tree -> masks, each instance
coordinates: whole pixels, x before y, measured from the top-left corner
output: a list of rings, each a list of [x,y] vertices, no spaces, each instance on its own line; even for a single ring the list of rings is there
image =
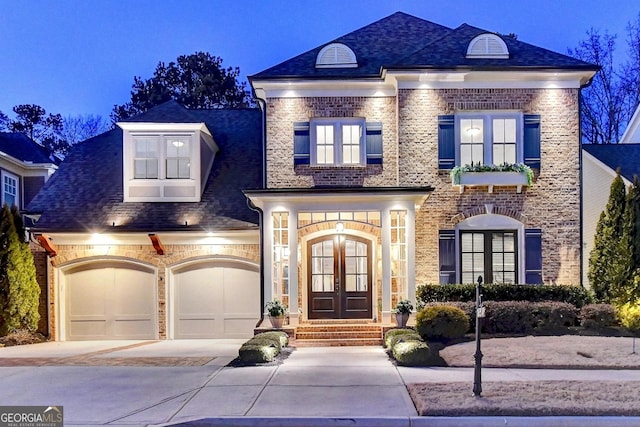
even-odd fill
[[[134,82],[131,93],[131,101],[123,105],[115,105],[111,114],[111,118],[114,123],[141,113],[153,107],[173,99],[188,109],[207,109],[231,107],[245,107],[251,105],[251,99],[247,90],[245,82],[240,83],[238,79],[240,72],[238,67],[223,68],[222,59],[205,52],[197,52],[190,55],[179,56],[175,62],[159,62],[152,78],[144,80],[140,77],[134,77]]]
[[[61,114],[47,114],[45,109],[39,105],[31,104],[23,104],[12,107],[16,115],[16,119],[10,121],[8,127],[10,131],[23,133],[30,138],[43,146],[52,154],[64,155],[70,147],[69,143],[60,136],[63,129],[63,120]]]
[[[640,101],[640,13],[634,22],[629,22],[626,29],[627,35],[627,60],[618,66],[614,61],[617,36],[606,32],[602,33],[592,28],[587,33],[587,38],[580,43],[575,49],[569,49],[569,54],[579,59],[601,66],[601,70],[595,75],[590,86],[583,90],[581,100],[582,141],[586,143],[597,143],[601,144],[618,143],[627,125]]]
[[[8,116],[1,111],[0,112],[0,131],[4,131],[8,129],[8,125],[10,121]]]
[[[38,312],[40,289],[36,279],[36,272],[32,254],[27,243],[22,242],[16,228],[16,219],[19,215],[17,208],[12,210],[5,204],[0,212],[0,337],[17,329],[26,329],[32,331],[36,330],[38,321],[40,316]]]
[[[68,116],[63,119],[63,126],[59,136],[71,146],[77,143],[88,139],[109,130],[110,126],[108,122],[99,115],[79,115],[75,116]]]
[[[598,221],[594,238],[594,247],[590,253],[588,277],[597,300],[604,302],[611,302],[613,298],[613,293],[628,278],[630,258],[628,254],[629,250],[627,245],[628,241],[624,236],[624,218],[626,202],[625,186],[618,169],[616,177],[611,186],[608,202]]]

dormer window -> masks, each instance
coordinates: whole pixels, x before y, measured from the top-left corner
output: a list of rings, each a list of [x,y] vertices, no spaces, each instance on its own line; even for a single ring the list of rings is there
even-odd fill
[[[326,46],[318,53],[315,66],[318,68],[355,68],[358,66],[356,56],[352,49],[341,43],[333,43]]]
[[[182,124],[141,123],[118,123],[124,131],[123,142],[123,184],[125,202],[199,202],[218,148],[204,123]]]
[[[498,35],[491,33],[485,33],[476,37],[469,43],[466,56],[468,58],[509,59],[509,52],[506,43]]]

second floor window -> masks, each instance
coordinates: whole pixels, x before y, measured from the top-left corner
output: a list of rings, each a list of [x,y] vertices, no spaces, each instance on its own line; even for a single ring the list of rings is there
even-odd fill
[[[365,163],[365,150],[364,146],[365,140],[365,123],[364,119],[354,118],[334,118],[326,119],[312,119],[311,124],[311,163],[318,165],[356,165]]]
[[[512,164],[522,162],[522,120],[520,114],[475,114],[469,113],[456,116],[457,121],[458,159],[457,165],[490,164],[500,165],[506,163]]]
[[[18,178],[13,175],[3,171],[2,176],[2,202],[10,207],[14,205],[18,207]]]
[[[134,136],[134,179],[191,179],[191,141],[190,137],[184,136]]]

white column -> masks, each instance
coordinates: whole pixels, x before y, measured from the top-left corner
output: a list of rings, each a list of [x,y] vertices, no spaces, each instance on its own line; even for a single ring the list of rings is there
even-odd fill
[[[416,307],[416,283],[415,260],[415,222],[416,214],[414,206],[407,206],[407,215],[405,223],[406,229],[407,255],[407,269],[406,274],[408,299],[413,303],[414,307]]]
[[[387,324],[391,323],[391,277],[392,273],[391,268],[391,220],[389,210],[385,208],[381,210],[382,238],[382,318],[381,320],[383,324]]]
[[[298,214],[297,210],[290,210],[288,220],[288,237],[289,259],[288,278],[289,282],[289,306],[290,326],[297,326],[299,322],[298,289]]]
[[[264,258],[264,269],[262,273],[263,275],[264,291],[265,304],[274,298],[273,293],[273,219],[271,207],[267,205],[263,211],[263,245],[262,249]],[[263,311],[266,318],[267,313],[263,306]]]

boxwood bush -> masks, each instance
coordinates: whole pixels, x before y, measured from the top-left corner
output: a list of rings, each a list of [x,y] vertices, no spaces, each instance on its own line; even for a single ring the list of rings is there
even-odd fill
[[[615,308],[609,304],[589,304],[582,307],[579,314],[580,325],[588,329],[598,329],[611,327],[617,325],[617,318]]]
[[[592,294],[586,289],[578,286],[544,285],[518,285],[488,284],[483,286],[483,301],[527,301],[531,302],[552,301],[569,303],[579,308],[594,302]],[[418,287],[416,294],[418,305],[421,307],[430,302],[449,302],[453,301],[468,302],[475,302],[476,284],[441,285],[427,284]]]
[[[288,344],[288,336],[285,332],[273,331],[258,334],[253,337],[243,344],[239,350],[239,360],[245,364],[264,363],[272,361],[280,352],[282,348]]]
[[[424,340],[437,340],[444,341],[461,337],[466,333],[469,328],[469,318],[461,309],[450,305],[442,304],[438,305],[433,305],[426,307],[418,312],[416,316],[416,330]]]
[[[398,364],[406,366],[426,366],[430,365],[431,357],[429,346],[425,342],[419,341],[406,341],[402,342],[399,342],[393,346],[393,356]]]
[[[407,328],[403,328],[401,329],[392,329],[386,332],[384,338],[384,343],[386,348],[391,349],[393,348],[395,344],[401,341],[422,341],[422,339],[418,333],[415,330]]]

